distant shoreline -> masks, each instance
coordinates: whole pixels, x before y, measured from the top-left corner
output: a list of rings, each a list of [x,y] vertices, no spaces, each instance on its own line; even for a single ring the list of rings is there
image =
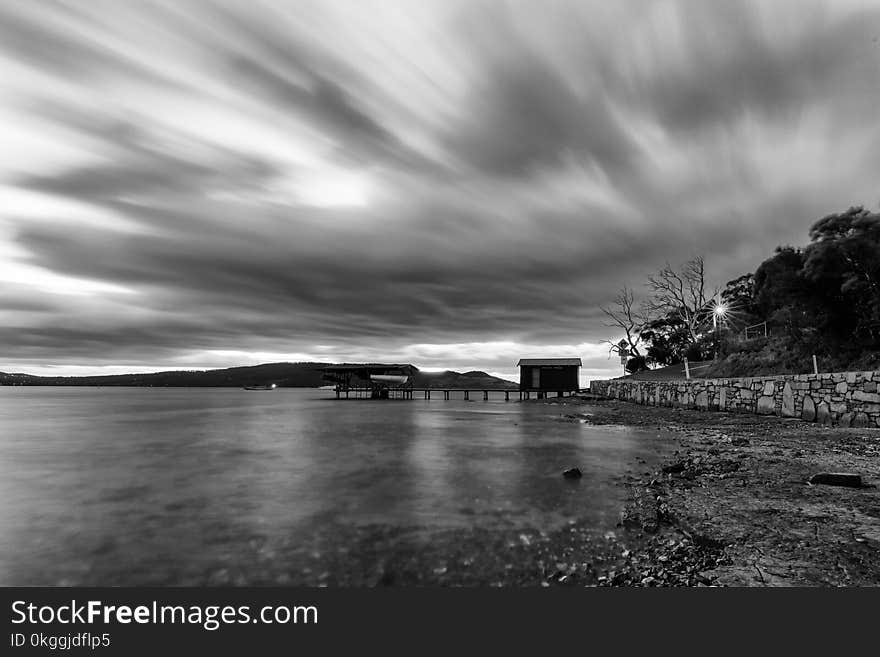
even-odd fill
[[[318,388],[328,383],[323,377],[323,369],[333,363],[315,362],[271,363],[250,366],[208,370],[186,370],[123,374],[75,376],[40,376],[23,373],[0,373],[0,386],[157,387],[167,387],[236,388],[274,384],[277,388]],[[478,371],[461,373],[449,370],[441,372],[422,372],[413,366],[415,372],[412,381],[415,388],[467,388],[471,389],[494,388],[518,388],[517,383]]]

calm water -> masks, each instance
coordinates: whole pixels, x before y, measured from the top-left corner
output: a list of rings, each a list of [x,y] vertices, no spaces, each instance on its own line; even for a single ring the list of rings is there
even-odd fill
[[[185,584],[224,580],[231,567],[258,564],[269,577],[295,567],[296,557],[320,544],[343,552],[364,547],[350,543],[359,526],[379,526],[431,532],[452,528],[530,527],[549,530],[576,518],[600,529],[615,527],[626,490],[617,483],[628,473],[640,475],[657,462],[655,432],[640,435],[636,430],[560,421],[561,414],[587,410],[583,407],[497,401],[328,401],[326,391],[290,389],[259,393],[233,389],[54,388],[0,388],[0,584]],[[580,481],[564,481],[559,472],[577,464],[585,474]]]

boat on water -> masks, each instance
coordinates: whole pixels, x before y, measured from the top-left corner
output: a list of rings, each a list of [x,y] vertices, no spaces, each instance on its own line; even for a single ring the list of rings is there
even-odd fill
[[[389,375],[371,374],[370,379],[372,382],[386,384],[388,385],[393,384],[401,385],[406,383],[408,379],[408,375]]]
[[[274,383],[272,384],[268,384],[254,385],[244,386],[244,390],[253,390],[260,391],[273,390],[277,387]]]

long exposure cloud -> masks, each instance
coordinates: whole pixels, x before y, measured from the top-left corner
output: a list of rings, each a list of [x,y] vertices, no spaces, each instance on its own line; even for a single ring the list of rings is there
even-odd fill
[[[580,355],[596,375],[615,368],[598,341],[609,336],[597,309],[623,285],[637,286],[660,265],[703,253],[714,284],[755,268],[779,243],[802,243],[813,220],[855,204],[876,205],[880,154],[880,5],[862,2],[402,2],[107,2],[24,2],[0,4],[0,208],[0,370],[110,371],[114,368],[207,367],[286,359],[395,359],[426,366],[510,372],[519,356]]]

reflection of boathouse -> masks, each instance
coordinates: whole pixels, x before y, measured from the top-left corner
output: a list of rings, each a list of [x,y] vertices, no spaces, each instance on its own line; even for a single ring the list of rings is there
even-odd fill
[[[335,390],[339,398],[343,393],[347,399],[352,392],[357,396],[367,396],[374,399],[387,399],[395,394],[404,398],[411,397],[412,385],[412,379],[417,370],[411,364],[342,364],[322,368],[324,381],[335,385]]]
[[[550,358],[546,359],[521,359],[518,364],[520,371],[520,392],[536,392],[539,398],[543,397],[554,391],[559,397],[566,393],[576,392],[580,389],[579,378],[579,369],[582,364],[580,358]]]

